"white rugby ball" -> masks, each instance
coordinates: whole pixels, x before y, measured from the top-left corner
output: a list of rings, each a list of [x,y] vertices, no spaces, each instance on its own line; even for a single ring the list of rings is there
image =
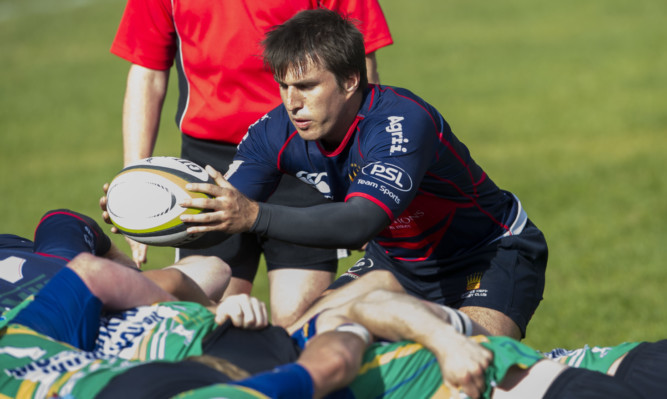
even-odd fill
[[[185,189],[186,183],[215,183],[204,169],[192,161],[174,157],[150,157],[138,161],[122,169],[111,182],[107,191],[107,211],[112,222],[122,234],[140,243],[157,246],[183,246],[200,238],[203,234],[190,234],[186,232],[187,226],[180,219],[181,214],[198,214],[205,211],[194,208],[184,208],[179,205],[183,200],[190,198],[208,198],[208,194],[193,192]]]

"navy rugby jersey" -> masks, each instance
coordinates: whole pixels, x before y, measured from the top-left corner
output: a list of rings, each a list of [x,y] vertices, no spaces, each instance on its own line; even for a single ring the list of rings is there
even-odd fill
[[[35,294],[61,269],[66,266],[68,261],[83,252],[104,254],[110,247],[110,240],[101,230],[95,221],[84,215],[65,209],[48,211],[39,222],[35,230],[35,241],[11,234],[0,234],[0,313],[5,310],[16,306],[29,296]]]
[[[355,196],[366,198],[381,207],[393,222],[373,240],[393,259],[404,261],[438,260],[467,253],[507,233],[516,209],[514,197],[499,188],[473,160],[467,148],[453,133],[449,125],[435,108],[408,90],[395,87],[370,85],[364,94],[363,104],[340,146],[332,151],[325,150],[319,142],[301,140],[283,105],[278,106],[250,127],[227,174],[230,183],[250,198],[263,201],[269,197],[282,173],[290,174],[315,187],[327,198],[340,202]]]

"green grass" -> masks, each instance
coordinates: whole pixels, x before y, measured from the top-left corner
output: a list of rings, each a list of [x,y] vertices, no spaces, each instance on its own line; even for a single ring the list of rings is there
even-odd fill
[[[667,3],[649,0],[628,1],[608,0],[541,2],[517,0],[495,3],[434,0],[412,3],[395,0],[381,0],[396,43],[377,52],[382,83],[408,87],[438,107],[455,131],[498,184],[519,194],[530,216],[543,230],[551,246],[545,297],[528,329],[527,343],[544,350],[557,346],[576,347],[585,344],[613,344],[625,340],[660,339],[667,330],[665,260],[667,236],[667,179],[662,175],[667,165],[667,30],[664,25]],[[122,0],[61,1],[58,8],[43,0],[0,0],[0,53],[3,59],[0,80],[0,212],[5,220],[3,231],[31,237],[34,225],[43,212],[53,207],[70,207],[100,217],[97,203],[103,185],[121,168],[121,107],[128,64],[107,52],[125,4]],[[177,86],[171,85],[156,154],[173,156],[179,152],[179,135],[173,121]],[[148,267],[159,267],[171,261],[174,253],[168,249],[151,248]],[[261,271],[254,293],[266,299],[265,272]]]

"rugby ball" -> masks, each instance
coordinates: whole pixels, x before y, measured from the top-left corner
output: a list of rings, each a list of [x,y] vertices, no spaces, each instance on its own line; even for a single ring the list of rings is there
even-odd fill
[[[123,235],[141,243],[157,246],[185,246],[200,238],[205,233],[189,234],[185,231],[189,227],[180,220],[182,214],[199,214],[205,210],[193,208],[184,208],[179,205],[183,200],[190,198],[208,198],[207,194],[194,192],[184,189],[187,183],[215,183],[204,168],[191,161],[174,157],[150,157],[138,161],[122,169],[112,180],[107,191],[107,211],[112,223]]]

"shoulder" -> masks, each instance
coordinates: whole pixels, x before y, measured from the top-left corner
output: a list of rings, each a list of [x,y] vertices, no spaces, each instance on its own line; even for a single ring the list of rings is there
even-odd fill
[[[256,145],[280,148],[295,130],[292,125],[286,112],[284,106],[280,105],[264,115],[251,125],[250,125],[246,134],[241,141],[240,147],[247,147],[252,145]]]

